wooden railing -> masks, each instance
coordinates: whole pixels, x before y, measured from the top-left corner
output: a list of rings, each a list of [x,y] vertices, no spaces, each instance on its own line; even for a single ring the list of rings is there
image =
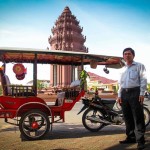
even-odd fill
[[[29,86],[17,85],[6,85],[8,89],[9,93],[8,91],[8,95],[17,97],[24,96],[35,96],[33,88],[33,86]]]

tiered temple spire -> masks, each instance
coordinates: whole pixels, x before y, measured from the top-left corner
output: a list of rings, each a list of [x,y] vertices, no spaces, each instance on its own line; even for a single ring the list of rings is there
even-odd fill
[[[83,27],[82,29],[79,25],[79,21],[77,21],[76,17],[73,15],[72,14],[69,8],[70,7],[65,7],[64,11],[62,13],[58,18],[55,23],[55,28],[54,26],[51,30],[53,35],[53,38],[51,35],[49,39],[48,39],[50,46],[51,44],[51,49],[59,50],[63,50],[74,51],[88,52],[88,49],[84,46],[85,40],[86,42],[86,37],[83,36],[81,32],[83,31]]]
[[[84,44],[86,40],[86,37],[82,35],[83,27],[82,28],[79,26],[79,22],[73,14],[72,16],[72,13],[69,8],[70,7],[65,7],[65,8],[62,13],[58,18],[55,23],[55,25],[51,30],[53,35],[48,38],[48,41],[51,47],[51,50],[60,50],[75,51],[88,53],[88,48],[85,47]],[[65,85],[69,85],[72,80],[75,80],[75,68],[73,68],[70,66],[52,65],[51,68],[51,77],[50,81],[52,86],[60,85],[65,86]]]

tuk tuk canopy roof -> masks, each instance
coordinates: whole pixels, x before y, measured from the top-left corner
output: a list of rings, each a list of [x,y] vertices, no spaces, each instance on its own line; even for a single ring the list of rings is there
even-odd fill
[[[36,61],[37,63],[44,64],[50,64],[67,65],[71,65],[80,66],[81,64],[86,65],[90,65],[92,61],[96,62],[97,65],[105,65],[110,68],[120,68],[124,65],[123,60],[123,58],[121,57],[112,56],[102,55],[93,54],[81,52],[68,51],[62,50],[50,50],[44,49],[28,48],[0,47],[0,61],[4,62],[5,63],[15,62],[16,63],[33,63]]]

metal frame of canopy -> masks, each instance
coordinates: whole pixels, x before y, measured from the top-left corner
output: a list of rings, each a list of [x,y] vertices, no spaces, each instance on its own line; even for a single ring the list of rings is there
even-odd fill
[[[33,65],[33,85],[35,94],[37,94],[36,88],[37,90],[37,64],[49,64],[68,65],[81,66],[82,70],[84,65],[90,65],[92,61],[95,61],[96,65],[104,65],[111,68],[120,68],[124,65],[123,63],[123,59],[122,57],[110,56],[94,54],[79,52],[70,51],[58,50],[37,49],[35,48],[23,48],[5,47],[0,47],[0,61],[4,63],[4,64],[9,63],[32,63]]]

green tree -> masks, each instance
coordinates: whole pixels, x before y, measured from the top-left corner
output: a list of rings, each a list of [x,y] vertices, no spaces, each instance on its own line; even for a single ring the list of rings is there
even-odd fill
[[[147,86],[147,91],[150,92],[150,83],[148,83]]]
[[[2,95],[2,86],[0,84],[0,95]]]
[[[43,81],[37,80],[37,88],[40,92],[44,87],[44,84],[41,82]]]

